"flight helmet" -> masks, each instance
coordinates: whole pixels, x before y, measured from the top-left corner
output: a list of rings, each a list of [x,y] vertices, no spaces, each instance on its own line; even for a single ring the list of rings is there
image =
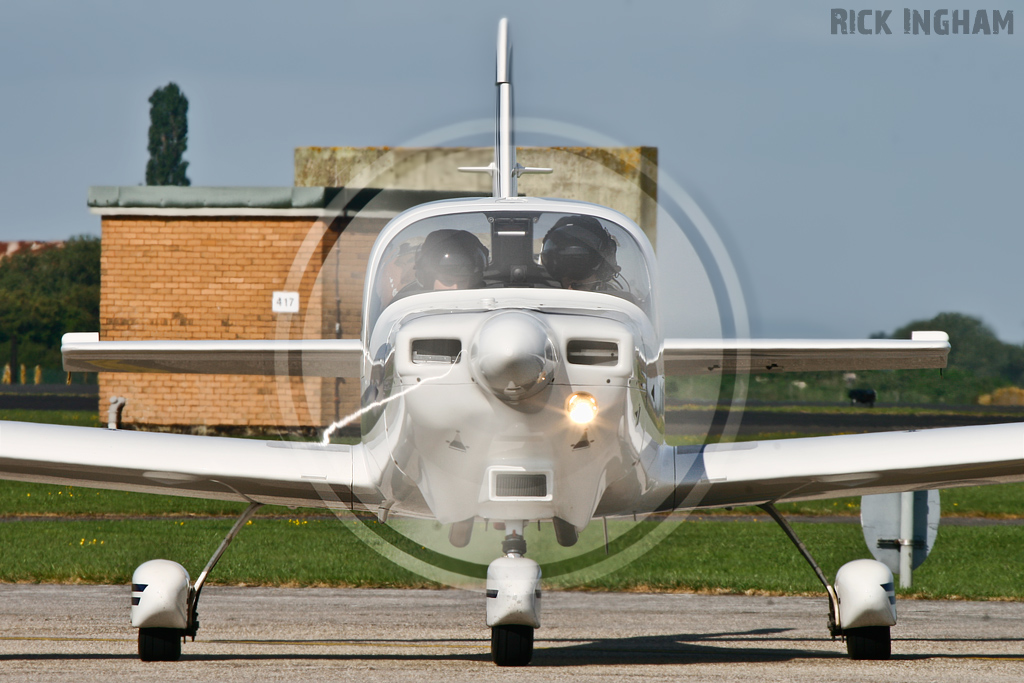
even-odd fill
[[[483,274],[488,262],[489,252],[475,235],[465,230],[447,229],[439,229],[428,234],[417,255],[415,265],[416,279],[421,286],[428,289],[434,288],[435,280],[446,286],[459,285],[459,289],[482,286]]]
[[[560,217],[544,237],[541,258],[543,264],[553,278],[565,284],[589,282],[602,283],[609,281],[620,270],[616,262],[617,243],[595,217],[582,215]]]

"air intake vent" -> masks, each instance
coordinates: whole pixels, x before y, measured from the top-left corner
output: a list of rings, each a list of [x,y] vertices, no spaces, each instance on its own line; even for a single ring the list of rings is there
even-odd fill
[[[457,339],[420,339],[412,341],[412,363],[435,363],[450,364],[455,363],[461,351],[461,341]]]
[[[570,340],[567,345],[567,359],[570,364],[612,366],[617,365],[619,356],[618,344],[614,342],[589,340]]]
[[[498,472],[495,476],[495,497],[512,497],[516,498],[535,497],[543,498],[547,496],[547,482],[545,474],[509,473]]]

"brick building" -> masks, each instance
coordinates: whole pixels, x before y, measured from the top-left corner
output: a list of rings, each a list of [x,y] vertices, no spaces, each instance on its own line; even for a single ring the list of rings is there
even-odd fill
[[[101,216],[102,236],[100,331],[101,340],[355,338],[360,334],[363,280],[370,249],[384,223],[402,210],[423,202],[459,196],[489,196],[490,178],[452,172],[457,165],[473,165],[490,151],[465,148],[446,150],[382,150],[378,148],[299,148],[296,159],[296,187],[256,188],[176,187],[93,187],[89,195],[90,211]],[[320,427],[358,407],[358,381],[305,377],[182,375],[150,373],[99,373],[100,409],[104,417],[110,396],[125,396],[124,423],[137,427],[210,428]],[[617,150],[574,149],[541,150],[523,163],[560,167],[555,186],[530,188],[524,178],[520,186],[524,193],[599,201],[625,212],[654,237],[656,154],[646,147]],[[271,297],[279,291],[298,293],[298,312],[274,312]],[[324,186],[341,180],[347,187]]]

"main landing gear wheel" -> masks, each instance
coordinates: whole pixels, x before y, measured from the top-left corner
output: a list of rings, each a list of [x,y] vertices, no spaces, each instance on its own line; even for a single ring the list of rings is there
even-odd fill
[[[492,660],[499,666],[524,666],[530,663],[533,653],[534,627],[522,625],[499,625],[492,628]]]
[[[874,626],[845,629],[843,633],[846,639],[847,649],[850,658],[854,660],[889,660],[891,653],[891,643],[890,626]]]
[[[141,661],[176,661],[180,658],[182,643],[182,630],[171,628],[140,628],[138,636],[138,652]]]

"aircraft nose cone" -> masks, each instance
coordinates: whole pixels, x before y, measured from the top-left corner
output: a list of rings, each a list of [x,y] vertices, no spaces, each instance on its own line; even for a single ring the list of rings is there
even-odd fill
[[[486,386],[500,398],[510,401],[518,401],[539,393],[552,379],[557,363],[557,356],[546,326],[535,316],[527,313],[513,311],[498,314],[487,320],[478,333],[471,349],[471,360],[474,373],[478,382]]]

